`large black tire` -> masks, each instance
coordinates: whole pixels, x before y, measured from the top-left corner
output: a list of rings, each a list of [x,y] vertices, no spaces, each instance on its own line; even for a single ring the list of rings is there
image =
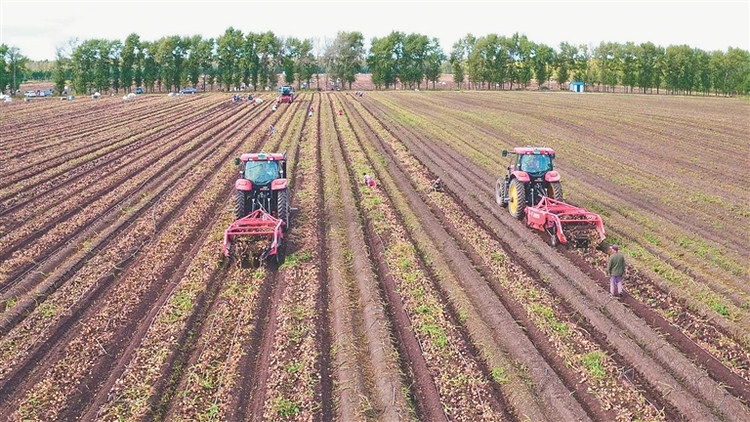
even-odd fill
[[[288,188],[279,192],[277,198],[277,216],[285,222],[283,231],[286,232],[290,229],[290,217],[289,190]]]
[[[524,218],[525,214],[526,201],[526,197],[524,183],[519,181],[516,179],[512,179],[509,186],[509,198],[508,209],[510,214],[514,217],[520,220]]]
[[[551,182],[548,186],[547,192],[547,196],[558,201],[564,201],[563,196],[563,191],[562,186],[560,182]]]
[[[505,178],[499,178],[496,183],[496,203],[502,207],[507,209],[508,203],[504,199],[506,195],[505,192]]]
[[[246,216],[250,212],[247,208],[247,196],[246,191],[236,190],[235,201],[235,208],[234,206],[235,214],[235,219],[237,220]]]

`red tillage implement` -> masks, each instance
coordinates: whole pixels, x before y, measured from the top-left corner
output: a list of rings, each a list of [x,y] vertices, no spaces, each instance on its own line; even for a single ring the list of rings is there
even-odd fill
[[[604,240],[606,236],[602,219],[598,214],[586,210],[548,197],[542,197],[537,206],[527,206],[525,209],[527,225],[550,234],[550,242],[553,246],[558,243],[565,244],[570,240],[573,244],[589,243],[590,233],[592,229],[596,230],[600,241]],[[568,231],[569,237],[564,233]]]
[[[242,238],[262,239],[266,238],[271,241],[269,246],[260,252],[260,261],[277,254],[279,245],[283,236],[283,228],[284,222],[281,218],[276,218],[261,209],[257,209],[248,215],[235,221],[225,230],[223,244],[223,253],[225,257],[230,257],[231,253],[230,250],[235,240]]]

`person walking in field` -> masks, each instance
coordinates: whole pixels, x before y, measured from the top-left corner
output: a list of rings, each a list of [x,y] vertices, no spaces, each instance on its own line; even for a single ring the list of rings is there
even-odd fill
[[[609,249],[610,256],[608,260],[607,274],[610,278],[610,292],[612,296],[621,297],[623,289],[622,282],[626,267],[625,259],[623,254],[619,252],[619,248],[618,245],[611,245]]]

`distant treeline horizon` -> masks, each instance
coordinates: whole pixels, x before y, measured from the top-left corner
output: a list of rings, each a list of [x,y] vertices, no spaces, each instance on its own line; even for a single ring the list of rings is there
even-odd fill
[[[649,42],[639,44],[602,42],[598,45],[578,45],[562,42],[556,48],[531,41],[524,35],[503,36],[495,34],[477,37],[469,34],[453,44],[449,54],[445,53],[438,39],[419,34],[394,31],[385,37],[373,38],[369,49],[364,48],[364,38],[361,32],[341,32],[333,39],[318,40],[276,36],[273,32],[246,33],[230,27],[218,38],[205,38],[201,36],[167,36],[154,41],[142,41],[137,33],[132,33],[124,40],[89,39],[82,42],[74,40],[57,50],[55,60],[30,61],[19,48],[0,44],[0,84],[4,91],[17,91],[21,83],[32,80],[53,82],[58,93],[68,86],[78,94],[109,90],[129,92],[137,86],[149,91],[177,91],[186,85],[205,90],[216,85],[227,90],[243,85],[259,89],[277,87],[280,73],[288,84],[310,83],[316,75],[325,74],[343,88],[350,88],[357,73],[370,73],[376,89],[434,87],[442,74],[452,74],[459,89],[505,89],[524,88],[536,79],[540,89],[554,81],[560,86],[575,81],[607,91],[623,86],[626,92],[666,92],[685,94],[744,95],[750,93],[750,52],[730,47],[725,51],[706,51],[686,45],[659,46]]]

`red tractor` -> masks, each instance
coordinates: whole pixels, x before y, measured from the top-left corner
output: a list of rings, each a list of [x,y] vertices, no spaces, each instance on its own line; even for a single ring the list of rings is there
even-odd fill
[[[278,104],[285,103],[292,103],[294,99],[294,90],[292,86],[288,85],[285,85],[281,87],[280,86],[279,91],[280,95],[278,99]]]
[[[235,183],[235,221],[225,231],[223,246],[223,255],[228,258],[234,258],[244,263],[250,261],[254,266],[258,266],[268,258],[274,258],[278,264],[283,263],[283,234],[289,230],[290,203],[286,164],[286,154],[272,153],[243,154],[234,161],[239,167],[240,176]]]
[[[570,240],[578,246],[587,247],[592,237],[599,237],[598,243],[606,237],[601,216],[564,202],[560,174],[554,170],[553,163],[555,155],[554,149],[543,147],[517,147],[511,152],[514,156],[508,168],[508,173],[496,182],[496,202],[503,207],[508,209],[511,215],[520,220],[526,219],[527,226],[546,232],[550,235],[550,244],[554,246],[560,243],[566,243]],[[502,150],[503,157],[508,156],[508,150]],[[564,234],[567,229],[568,235]]]

